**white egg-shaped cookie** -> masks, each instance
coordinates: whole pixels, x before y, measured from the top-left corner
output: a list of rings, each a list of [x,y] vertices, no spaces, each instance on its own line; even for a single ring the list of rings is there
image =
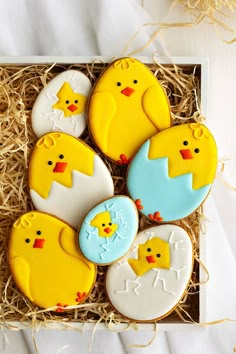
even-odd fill
[[[114,194],[114,187],[112,178],[106,166],[100,157],[87,145],[83,142],[67,134],[59,133],[48,133],[40,138],[35,146],[30,159],[29,168],[29,176],[28,178],[31,198],[36,209],[53,215],[63,220],[75,228],[79,226],[83,219],[91,208],[98,203],[103,200],[110,197]]]
[[[66,133],[76,137],[78,137],[82,134],[86,127],[86,113],[87,99],[90,93],[91,87],[91,83],[87,76],[81,72],[76,70],[68,70],[59,74],[46,85],[39,94],[34,104],[31,117],[33,130],[38,138],[47,133],[57,131]]]
[[[178,226],[170,224],[152,227],[139,233],[129,252],[119,261],[109,266],[106,277],[106,288],[109,299],[114,308],[125,317],[137,321],[147,322],[160,319],[166,316],[173,311],[183,296],[185,292],[191,276],[193,265],[193,250],[192,243],[186,231]]]
[[[94,207],[86,216],[79,231],[79,245],[80,249],[86,258],[96,264],[101,265],[106,265],[116,261],[127,253],[131,246],[138,231],[139,220],[136,205],[131,199],[126,196],[119,195],[106,200]]]

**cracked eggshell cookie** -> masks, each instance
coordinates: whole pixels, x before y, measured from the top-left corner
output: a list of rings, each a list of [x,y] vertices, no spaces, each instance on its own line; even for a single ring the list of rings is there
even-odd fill
[[[165,224],[167,225],[156,226],[145,230],[139,233],[130,251],[119,261],[108,267],[106,278],[106,289],[110,302],[117,311],[125,317],[137,321],[147,322],[160,319],[166,316],[173,311],[183,296],[185,292],[191,276],[193,265],[193,250],[192,243],[186,231],[177,225]]]
[[[129,194],[136,204],[141,213],[153,220],[168,222],[184,218],[189,215],[202,204],[210,191],[215,175],[217,164],[217,147],[211,132],[203,125],[199,123],[191,123],[170,128],[155,135],[150,139],[146,141],[135,156],[129,167],[127,179],[127,186]]]
[[[76,240],[77,236],[75,231],[65,223],[49,215],[36,211],[32,211],[23,215],[14,223],[10,237],[9,244],[8,258],[12,274],[17,285],[24,295],[37,305],[44,308],[58,306],[57,311],[60,312],[66,307],[72,305],[76,305],[82,302],[86,299],[93,287],[96,277],[96,266],[84,258],[84,257],[76,246]]]
[[[30,159],[29,168],[29,178],[30,195],[36,209],[56,216],[68,223],[73,227],[77,228],[89,210],[98,203],[114,194],[114,187],[111,175],[101,158],[87,145],[83,142],[69,135],[61,133],[49,133],[40,138],[35,146]]]
[[[146,65],[133,58],[120,58],[109,65],[98,80],[92,92],[89,104],[88,120],[90,132],[95,142],[101,151],[110,159],[120,164],[127,164],[142,144],[149,138],[159,131],[167,128],[171,126],[171,119],[168,99],[163,89],[157,79]]]
[[[84,73],[74,70],[69,70],[61,73],[51,80],[47,85],[39,94],[34,104],[31,117],[33,130],[37,137],[40,137],[49,132],[57,131],[67,133],[73,136],[78,137],[82,134],[86,127],[86,113],[87,99],[92,87],[90,81]]]
[[[138,216],[137,209],[133,201],[126,196],[116,196],[106,200],[96,206],[88,213],[83,222],[79,231],[79,247],[86,258],[98,265],[107,265],[117,260],[127,253],[131,246],[138,231]]]

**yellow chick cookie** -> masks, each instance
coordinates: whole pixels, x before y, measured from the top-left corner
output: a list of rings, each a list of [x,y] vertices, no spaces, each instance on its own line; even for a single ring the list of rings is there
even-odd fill
[[[90,225],[96,227],[98,230],[98,235],[101,237],[108,237],[108,238],[112,236],[116,230],[117,230],[118,226],[117,224],[113,224],[112,221],[109,210],[104,212],[102,212],[96,215],[90,223]]]
[[[69,83],[65,82],[60,89],[57,94],[57,98],[59,99],[53,106],[53,108],[58,109],[63,111],[64,115],[64,117],[70,117],[70,116],[79,114],[85,111],[85,108],[87,97],[83,95],[73,91]]]
[[[84,144],[73,137],[63,133],[49,133],[40,138],[35,147],[32,154],[29,166],[29,187],[38,193],[42,198],[47,198],[53,181],[57,182],[69,188],[72,186],[72,171],[75,170],[92,177],[94,170],[94,159],[95,153]]]
[[[61,312],[68,306],[75,305],[85,300],[92,288],[96,277],[96,268],[94,264],[85,259],[76,246],[76,232],[66,224],[50,215],[33,211],[22,216],[14,223],[10,237],[9,248],[9,262],[12,274],[17,285],[24,294],[27,297],[38,306],[45,308],[57,306],[57,311]]]
[[[131,267],[135,273],[139,276],[141,276],[151,269],[156,268],[160,268],[169,269],[170,265],[170,251],[169,242],[164,241],[157,237],[155,237],[149,240],[148,240],[143,244],[139,244],[138,249],[138,259],[129,259],[128,262]]]
[[[89,127],[94,141],[105,155],[119,164],[127,164],[141,145],[149,138],[159,131],[170,127],[171,123],[169,104],[167,96],[156,78],[146,66],[137,60],[132,58],[121,58],[109,65],[96,84],[89,103]]]

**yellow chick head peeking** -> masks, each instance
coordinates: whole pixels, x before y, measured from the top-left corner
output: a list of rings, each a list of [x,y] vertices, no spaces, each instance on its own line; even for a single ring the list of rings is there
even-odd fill
[[[196,190],[204,186],[213,182],[217,164],[217,149],[216,144],[212,135],[208,128],[199,123],[191,123],[170,128],[157,134],[150,139],[150,147],[148,155],[149,159],[153,160],[159,158],[168,157],[169,177],[172,178],[189,173],[193,173],[193,183],[192,188]]]
[[[98,236],[103,237],[110,237],[114,234],[118,227],[118,225],[117,224],[113,224],[112,221],[110,214],[110,212],[106,211],[104,212],[102,212],[96,215],[90,223],[91,226],[93,226],[98,229]]]
[[[84,112],[87,98],[84,95],[74,92],[68,82],[65,82],[60,89],[57,94],[58,99],[59,99],[53,106],[53,108],[61,110],[64,112],[64,117],[68,117],[74,115],[80,114],[80,113]]]
[[[69,135],[61,133],[49,133],[40,138],[34,149],[30,160],[29,169],[29,183],[30,189],[35,190],[42,198],[47,198],[53,181],[57,182],[69,188],[72,186],[72,171],[75,170],[92,177],[94,170],[94,152],[84,143]]]
[[[135,273],[139,276],[141,276],[148,271],[153,268],[162,268],[169,269],[170,265],[170,252],[169,243],[164,241],[157,237],[155,237],[147,241],[143,244],[138,245],[138,259],[128,259],[129,264]]]

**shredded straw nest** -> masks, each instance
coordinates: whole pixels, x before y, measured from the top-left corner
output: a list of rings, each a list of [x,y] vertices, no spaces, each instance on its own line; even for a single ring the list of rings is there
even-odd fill
[[[235,27],[236,19],[236,0],[174,0],[174,3],[179,3],[183,5],[186,12],[192,14],[196,19],[193,24],[197,24],[205,20],[213,24],[222,28],[234,36],[231,40],[224,42],[230,44],[236,41],[236,25]]]
[[[98,267],[98,274],[95,286],[86,302],[71,309],[64,313],[58,313],[38,308],[20,293],[11,276],[7,259],[8,240],[11,228],[15,220],[24,213],[33,209],[29,194],[27,183],[27,171],[30,154],[35,143],[36,139],[31,127],[30,118],[32,107],[39,92],[55,75],[70,68],[83,71],[94,84],[106,64],[99,62],[95,62],[91,64],[67,65],[34,65],[26,66],[16,65],[10,66],[6,65],[0,68],[0,170],[0,322],[7,327],[12,328],[8,321],[27,321],[29,326],[46,325],[48,321],[55,320],[70,326],[74,322],[92,322],[96,323],[102,321],[109,327],[114,323],[125,322],[129,325],[135,325],[114,311],[109,303],[104,290],[104,277],[107,267]],[[173,120],[175,124],[182,124],[188,121],[202,121],[198,105],[200,93],[200,68],[191,66],[161,65],[154,61],[153,65],[148,65],[160,81],[166,91],[170,101]],[[195,262],[190,284],[182,300],[174,312],[163,321],[177,321],[181,319],[185,321],[199,321],[199,315],[199,237],[201,210],[200,208],[190,216],[175,223],[186,229],[193,241]],[[125,194],[125,183],[126,167],[119,167],[102,157],[113,176],[116,194]],[[99,153],[86,131],[82,136],[83,140]],[[153,222],[147,221],[145,217],[140,217],[140,229],[153,225]]]

